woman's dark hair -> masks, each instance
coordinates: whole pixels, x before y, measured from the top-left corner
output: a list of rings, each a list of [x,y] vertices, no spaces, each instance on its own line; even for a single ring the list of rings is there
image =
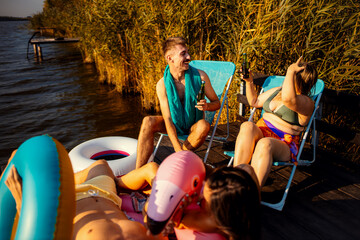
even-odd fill
[[[296,83],[297,87],[303,95],[309,95],[312,88],[316,83],[318,78],[318,74],[316,68],[311,64],[306,62],[302,62],[298,64],[301,68],[301,66],[305,66],[305,68],[304,70],[297,73],[296,74]]]
[[[260,239],[261,233],[260,208],[260,197],[258,187],[252,177],[244,169],[229,167],[223,167],[214,171],[209,177],[207,181],[207,186],[211,192],[210,199],[210,208],[217,223],[222,231],[226,233],[231,239]]]

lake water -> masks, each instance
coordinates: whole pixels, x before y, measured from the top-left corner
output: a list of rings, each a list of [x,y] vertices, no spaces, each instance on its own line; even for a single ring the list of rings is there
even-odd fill
[[[44,59],[40,62],[35,60],[32,47],[29,45],[29,60],[26,56],[28,41],[34,32],[26,28],[27,22],[10,22],[0,22],[0,165],[5,163],[13,150],[26,140],[36,135],[48,134],[57,139],[70,151],[75,146],[89,139],[106,136],[123,136],[137,138],[141,123],[144,114],[141,108],[139,97],[133,96],[122,96],[117,92],[111,86],[100,84],[94,66],[90,64],[84,64],[80,53],[74,44],[50,44],[42,45]]]

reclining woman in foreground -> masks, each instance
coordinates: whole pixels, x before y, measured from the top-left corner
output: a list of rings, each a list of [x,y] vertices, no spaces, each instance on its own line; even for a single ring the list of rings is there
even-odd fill
[[[130,221],[121,209],[121,199],[117,196],[118,192],[143,189],[150,186],[159,166],[153,162],[147,164],[138,169],[134,170],[120,178],[116,178],[105,160],[98,160],[87,168],[75,174],[76,194],[76,214],[74,220],[74,226],[73,239],[163,239],[162,235],[153,236],[148,233],[143,225],[137,222]],[[181,222],[185,227],[198,231],[211,232],[218,232],[230,239],[260,239],[260,196],[256,177],[251,166],[245,165],[234,168],[221,168],[214,171],[206,182],[200,210],[194,212],[182,213]],[[14,166],[5,183],[9,188],[16,202],[18,213],[21,209],[22,189],[22,181]]]
[[[157,239],[165,239],[162,235],[154,236],[146,234],[146,228],[139,222],[129,220],[125,213],[121,209],[122,201],[118,195],[118,192],[125,192],[128,190],[138,190],[150,185],[158,167],[155,162],[150,163],[125,175],[120,178],[116,178],[105,160],[98,160],[87,168],[75,174],[76,213],[73,222],[73,239],[130,239],[134,240]],[[20,214],[22,195],[22,181],[15,167],[13,166],[5,183],[11,191],[16,203],[17,210]],[[8,161],[10,162],[16,151]]]
[[[246,94],[249,105],[258,108],[262,107],[265,112],[260,120],[255,124],[252,122],[246,122],[242,123],[236,142],[234,160],[234,166],[244,163],[251,163],[259,180],[260,187],[264,186],[267,177],[270,171],[274,157],[278,161],[296,161],[299,143],[299,136],[309,122],[315,106],[313,101],[308,95],[317,80],[317,72],[314,66],[305,62],[301,62],[302,56],[297,61],[288,67],[285,79],[282,86],[271,89],[263,93],[258,96],[255,89],[251,72],[249,78],[243,79],[246,83]]]

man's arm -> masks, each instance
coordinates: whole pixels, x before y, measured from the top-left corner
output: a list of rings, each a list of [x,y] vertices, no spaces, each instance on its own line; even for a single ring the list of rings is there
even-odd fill
[[[163,78],[158,81],[156,88],[157,95],[160,103],[160,107],[162,115],[164,120],[167,133],[174,148],[175,152],[181,151],[182,147],[179,140],[178,139],[175,126],[172,121],[170,112],[169,105],[166,93],[165,83]]]
[[[210,80],[208,76],[204,71],[200,70],[198,70],[200,74],[201,80],[205,81],[205,93],[206,97],[211,101],[207,103],[206,100],[201,100],[195,107],[202,111],[215,111],[219,109],[220,107],[220,102],[211,84]]]

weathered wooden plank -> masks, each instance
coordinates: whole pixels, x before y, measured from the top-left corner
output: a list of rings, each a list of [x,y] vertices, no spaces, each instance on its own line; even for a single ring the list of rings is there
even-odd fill
[[[291,215],[264,207],[263,206],[262,223],[262,227],[263,239],[269,240],[276,239],[282,239],[286,240],[290,239],[295,240],[300,239],[298,240],[308,239],[314,240],[323,239],[321,235],[316,230],[310,229]]]
[[[279,216],[279,218],[277,223],[284,228],[282,230],[280,227],[279,231],[287,232],[295,236],[287,238],[290,239],[311,239],[315,238],[326,239],[355,239],[356,233],[344,234],[342,231],[351,229],[350,225],[341,223],[346,221],[346,219],[352,219],[353,217],[347,213],[336,208],[328,201],[321,199],[314,199],[314,194],[316,197],[316,192],[304,192],[298,193],[291,190],[289,196],[286,206],[282,212],[278,212],[268,209],[264,209],[265,224],[275,221]],[[289,230],[289,225],[299,227],[292,232]],[[268,236],[263,239],[273,239]],[[333,214],[329,214],[332,210]]]
[[[315,169],[314,174],[304,174],[310,177],[300,184],[304,185],[300,188],[296,185],[290,189],[288,200],[282,214],[291,214],[294,220],[300,219],[304,222],[310,221],[311,224],[309,228],[311,228],[304,232],[316,232],[320,235],[322,239],[358,239],[355,237],[360,235],[358,229],[348,234],[342,234],[343,231],[348,232],[357,225],[360,224],[358,219],[360,205],[358,203],[355,199],[348,195],[343,193],[329,183],[329,179],[336,181],[337,177],[333,178],[333,168],[331,171],[327,171],[328,167],[326,165],[319,169]],[[340,175],[348,175],[348,172],[341,169],[337,169],[337,173]],[[322,231],[330,227],[332,231],[330,235]],[[298,169],[297,173],[302,173],[303,169]],[[347,185],[352,185],[354,182],[347,182]],[[307,239],[311,237],[306,235],[307,236],[302,239]],[[274,217],[272,213],[269,217],[270,218]],[[348,223],[349,219],[351,219],[352,223]],[[298,225],[302,223],[293,223]],[[314,226],[313,221],[316,221]],[[301,216],[305,214],[307,216]],[[318,220],[319,218],[323,220]]]
[[[80,40],[80,38],[34,38],[36,39],[31,39],[30,42],[32,44],[44,44],[61,43],[72,43],[79,42]]]
[[[305,167],[298,166],[291,186],[286,204],[282,212],[279,212],[263,206],[262,223],[262,229],[263,239],[271,240],[286,239],[357,239],[360,235],[360,225],[359,210],[360,206],[358,201],[360,184],[359,175],[357,171],[351,171],[337,164],[331,156],[325,155],[323,151],[318,151],[318,158],[313,166]],[[263,192],[262,196],[266,196],[271,200],[278,200],[282,195],[289,176],[291,169],[290,167],[273,167],[267,183],[269,192]],[[214,142],[208,158],[209,162],[217,162],[223,160],[223,164],[230,158],[223,155],[222,143]],[[157,157],[164,158],[173,152],[171,144],[168,137],[165,137],[161,147],[158,152]],[[239,131],[240,122],[230,123],[230,136],[228,141],[235,141],[237,135]],[[205,142],[205,144],[195,151],[200,157],[203,157],[207,148],[208,142]],[[219,125],[219,133],[224,133],[226,125]],[[309,149],[307,149],[304,154],[308,154]]]
[[[359,230],[357,229],[360,223],[357,217],[355,217],[350,213],[353,211],[342,208],[342,206],[351,205],[354,211],[357,207],[355,201],[334,200],[323,199],[317,195],[319,193],[313,188],[305,194],[305,192],[301,192],[301,194],[292,194],[292,198],[289,198],[284,213],[289,215],[295,221],[299,221],[298,224],[304,224],[311,232],[315,232],[320,235],[324,239],[358,239]],[[321,184],[316,185],[321,187]]]
[[[288,239],[312,239],[316,240],[321,239],[359,239],[360,233],[360,206],[359,202],[360,196],[360,181],[359,166],[347,165],[337,158],[337,156],[320,150],[317,155],[317,159],[315,163],[308,167],[298,167],[293,180],[285,206],[282,212],[277,211],[264,206],[262,206],[262,229],[263,239],[269,240]],[[266,185],[270,191],[261,193],[271,200],[279,200],[279,196],[281,196],[291,171],[291,167],[273,167]],[[229,159],[223,154],[222,143],[214,142],[209,157],[209,162],[225,161]],[[174,151],[168,137],[164,137],[156,157],[159,162],[164,159]],[[230,136],[229,141],[235,140],[239,130],[240,122],[235,122],[230,125]],[[208,143],[208,141],[195,152],[201,157],[204,156]],[[226,126],[220,124],[219,129],[222,133]],[[155,145],[160,135],[155,135]]]

